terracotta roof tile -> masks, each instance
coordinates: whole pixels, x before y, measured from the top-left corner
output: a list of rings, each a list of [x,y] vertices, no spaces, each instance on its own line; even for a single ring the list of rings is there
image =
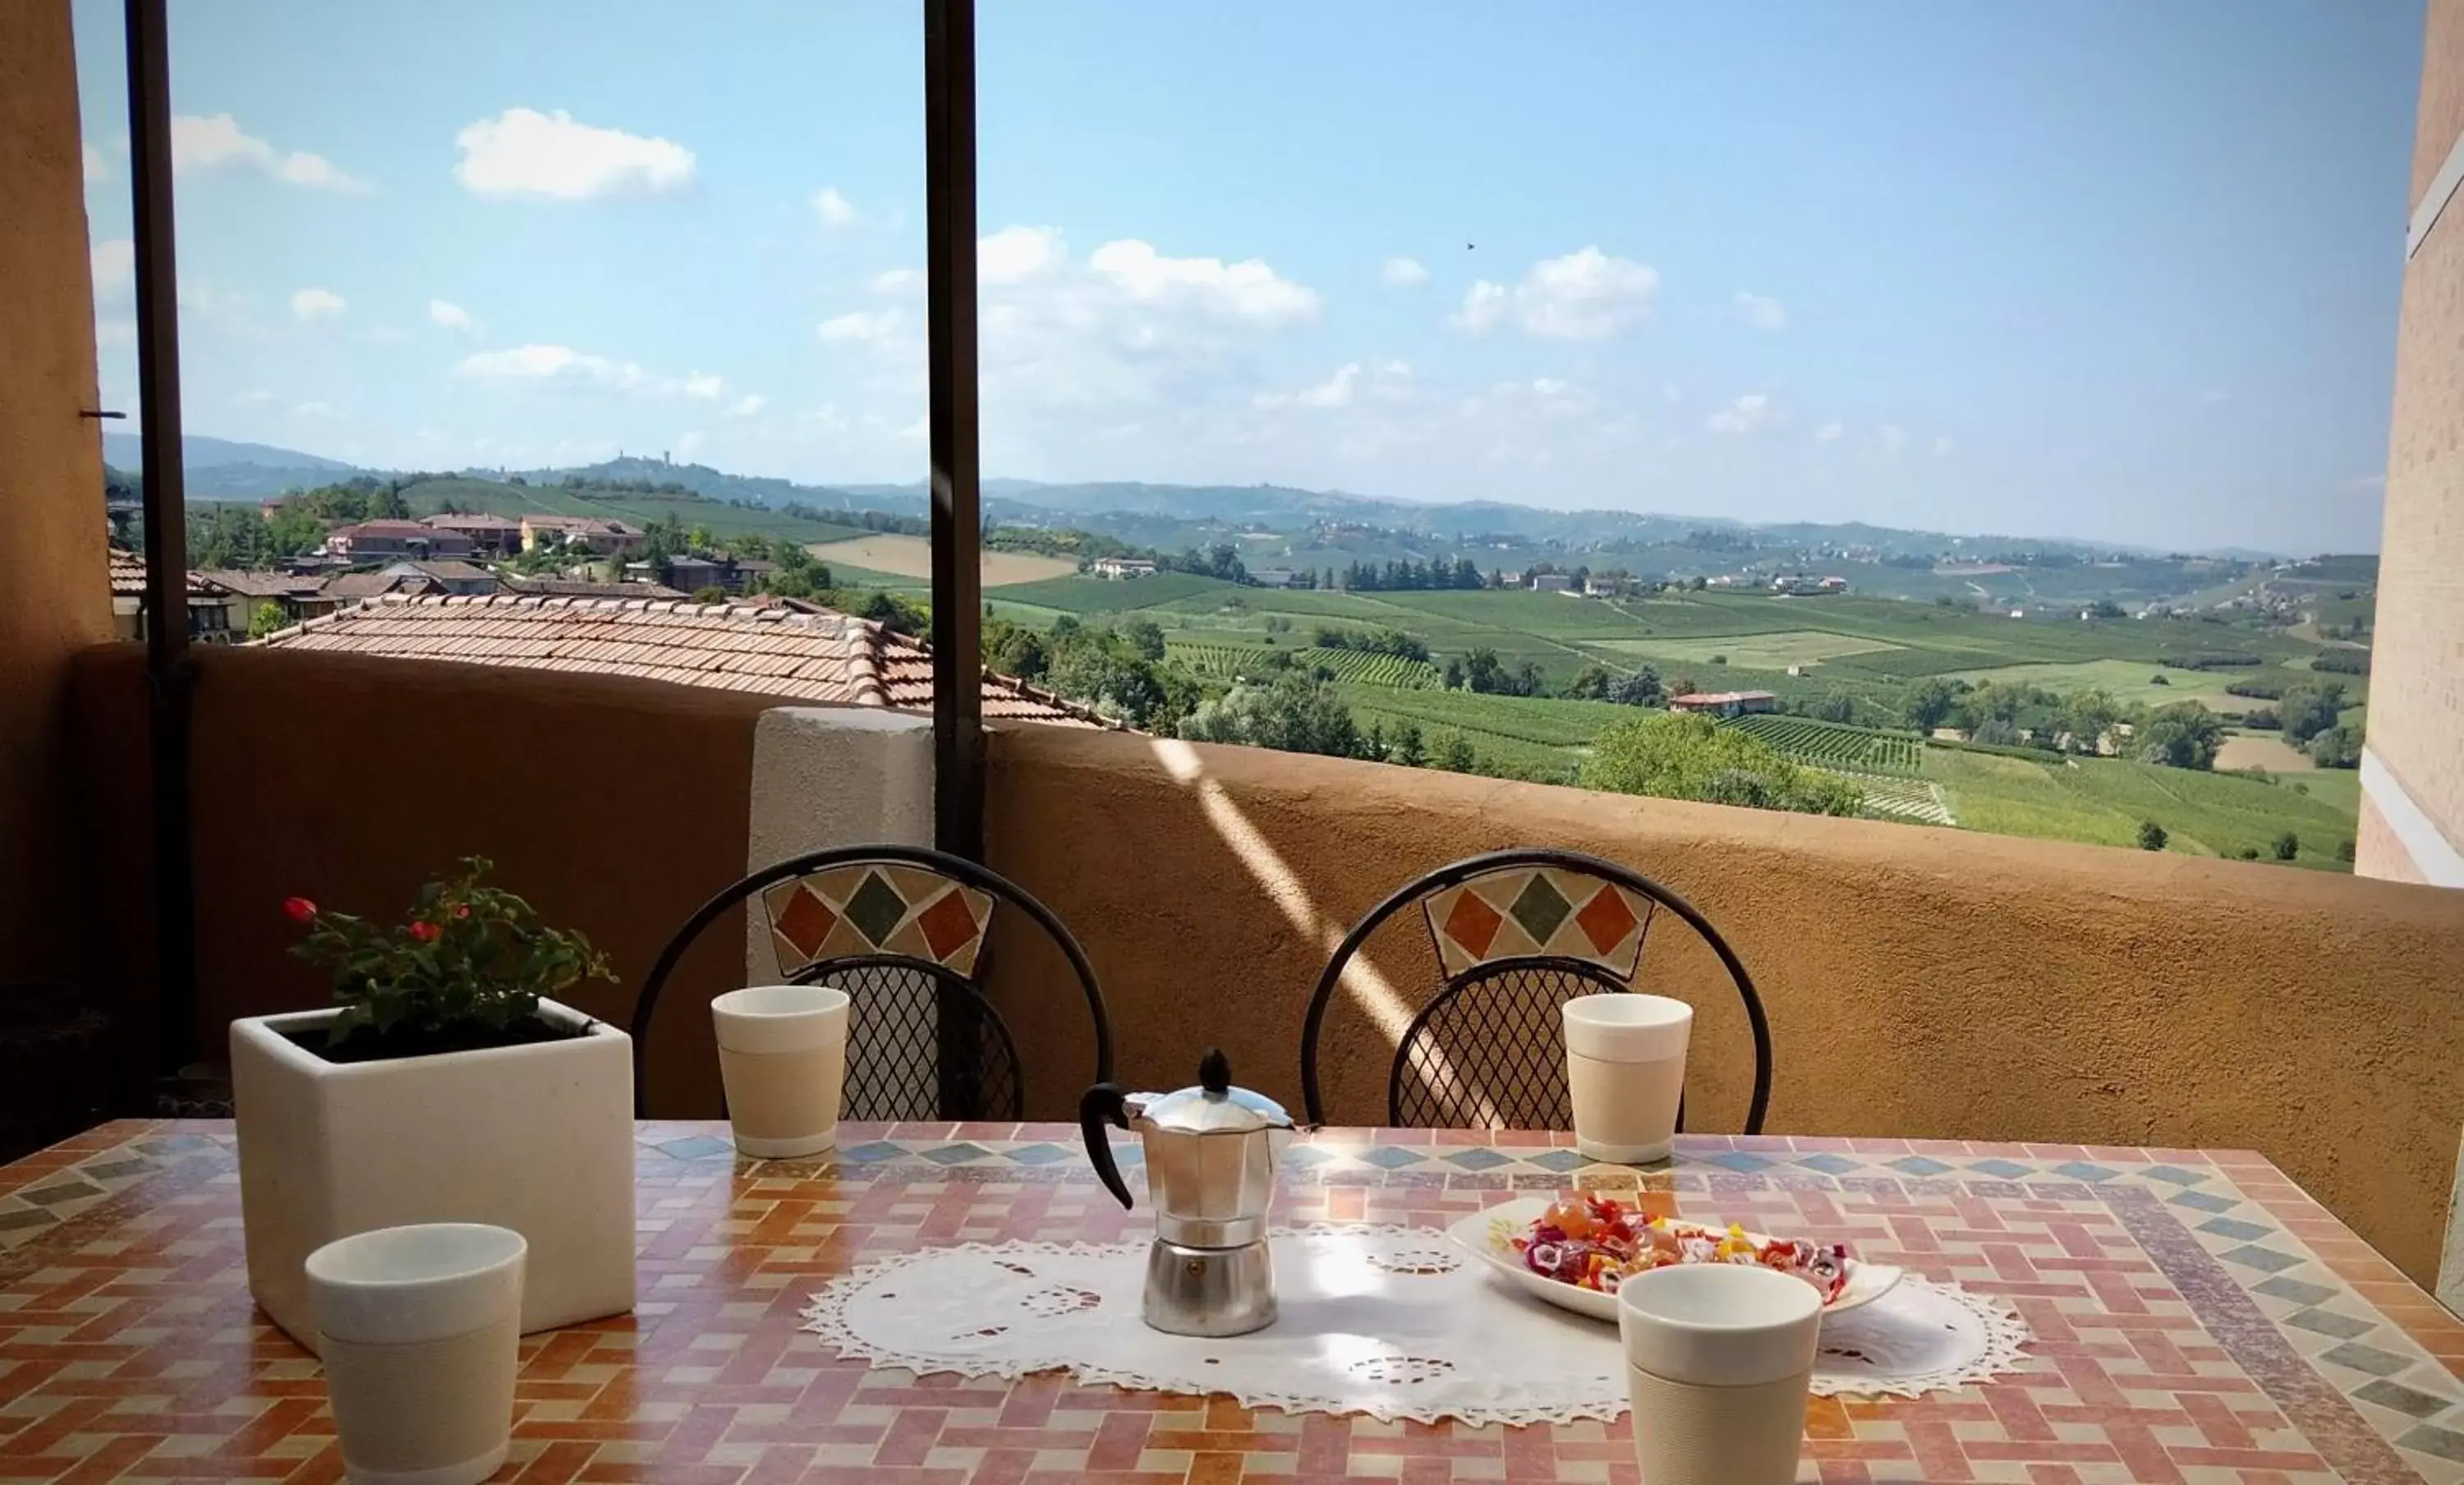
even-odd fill
[[[825,609],[807,612],[752,606],[514,594],[463,597],[388,595],[281,632],[260,643],[272,647],[464,661],[516,667],[629,676],[779,697],[783,699],[929,711],[933,695],[930,653],[924,645],[870,622]],[[982,708],[987,717],[1104,728],[1119,725],[1012,678],[987,674],[983,678]]]

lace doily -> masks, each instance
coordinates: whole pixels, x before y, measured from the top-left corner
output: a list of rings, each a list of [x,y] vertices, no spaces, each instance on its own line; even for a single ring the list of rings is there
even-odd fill
[[[1085,1382],[1187,1394],[1228,1393],[1247,1407],[1474,1425],[1613,1420],[1627,1410],[1622,1349],[1615,1327],[1549,1306],[1498,1282],[1438,1233],[1393,1228],[1317,1228],[1271,1237],[1280,1308],[1277,1323],[1247,1336],[1211,1340],[1159,1334],[1139,1320],[1147,1245],[976,1244],[926,1250],[868,1262],[822,1289],[805,1312],[807,1324],[844,1355],[921,1373],[1007,1376],[1064,1368]],[[2022,1320],[1984,1297],[1910,1274],[1879,1301],[1825,1321],[1813,1391],[1915,1397],[2016,1370],[2029,1334]]]

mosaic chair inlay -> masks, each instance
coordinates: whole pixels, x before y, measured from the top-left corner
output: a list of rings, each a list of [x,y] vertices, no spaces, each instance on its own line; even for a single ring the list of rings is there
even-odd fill
[[[1726,968],[1742,999],[1755,1047],[1755,1075],[1744,1133],[1760,1134],[1769,1102],[1773,1057],[1764,1008],[1749,974],[1727,942],[1703,915],[1668,889],[1615,862],[1564,850],[1518,849],[1470,856],[1406,884],[1372,910],[1344,939],[1330,959],[1307,1010],[1300,1066],[1307,1116],[1313,1124],[1327,1121],[1318,1053],[1324,1020],[1343,977],[1375,930],[1415,905],[1419,906],[1439,961],[1441,983],[1400,1035],[1389,1076],[1387,1123],[1394,1127],[1566,1129],[1571,1127],[1561,1008],[1567,1000],[1594,993],[1633,991],[1646,936],[1659,911],[1671,912],[1699,934]]]
[[[913,847],[880,845],[830,849],[785,859],[732,883],[696,911],[664,948],[644,985],[631,1020],[637,1117],[648,1117],[646,1068],[651,1021],[668,980],[698,935],[740,903],[765,928],[785,983],[835,985],[851,998],[843,1118],[861,1121],[912,1119],[1016,1119],[1024,1117],[1024,1074],[1009,1025],[982,988],[995,908],[1006,903],[1032,921],[1063,955],[1082,993],[1094,1036],[1094,1082],[1112,1077],[1112,1050],[1106,1004],[1082,947],[1055,915],[1025,891],[984,866],[944,853]]]

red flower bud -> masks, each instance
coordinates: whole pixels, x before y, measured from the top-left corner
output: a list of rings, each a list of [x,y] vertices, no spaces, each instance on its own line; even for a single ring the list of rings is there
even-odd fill
[[[453,916],[458,920],[467,920],[471,915],[471,907],[467,904],[457,904]]]
[[[423,942],[433,942],[440,936],[441,930],[433,923],[422,920],[413,922],[409,926],[409,931],[412,937]]]
[[[295,896],[286,898],[282,905],[284,912],[295,920],[304,923],[312,920],[318,911],[316,904],[303,897]]]

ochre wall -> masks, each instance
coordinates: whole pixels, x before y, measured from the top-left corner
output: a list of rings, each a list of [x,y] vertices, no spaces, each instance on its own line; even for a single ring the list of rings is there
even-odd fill
[[[70,655],[111,635],[98,424],[77,414],[95,407],[96,377],[80,131],[68,0],[13,0],[0,7],[0,553],[7,554],[7,578],[0,582],[0,982],[53,973],[82,978],[76,909],[61,864],[74,856],[75,822],[61,808],[62,701]]]
[[[2464,847],[2464,454],[2459,454],[2457,431],[2464,425],[2464,201],[2452,201],[2406,265],[2399,324],[2366,734],[2371,751],[2455,850]],[[2464,0],[2431,0],[2428,14],[2409,212],[2417,207],[2464,128]],[[2407,880],[2422,873],[2383,819],[2365,816],[2357,834],[2356,871],[2366,875]]]
[[[989,799],[990,859],[1054,908],[1084,941],[1112,1007],[1124,1079],[1136,1088],[1185,1085],[1206,1045],[1224,1046],[1238,1078],[1298,1106],[1297,1048],[1304,1005],[1334,937],[1408,876],[1475,852],[1519,845],[1564,846],[1613,857],[1672,887],[1722,927],[1757,981],[1774,1025],[1777,1075],[1771,1131],[2259,1148],[2426,1285],[2434,1272],[2464,1102],[2464,895],[2277,867],[1632,798],[1332,760],[1046,728],[1015,728],[994,738]],[[1743,1017],[1709,954],[1669,920],[1652,931],[1644,979],[1700,1007],[1689,1108],[1698,1128],[1736,1128],[1749,1073]],[[1356,1012],[1330,1018],[1333,1119],[1379,1119],[1390,1049]],[[1081,1056],[1070,1015],[1019,1009],[1060,989],[1047,983],[1000,988],[1044,1075],[1033,1113],[1063,1113]],[[1434,983],[1418,924],[1380,935],[1379,969],[1414,998]]]
[[[326,1004],[330,988],[319,972],[284,952],[297,935],[279,904],[295,893],[355,915],[394,917],[407,906],[420,883],[469,853],[493,859],[498,883],[526,897],[548,922],[582,931],[611,955],[621,985],[593,982],[571,996],[581,1008],[622,1025],[656,952],[701,901],[744,872],[755,719],[774,701],[721,691],[612,677],[213,646],[198,652],[193,775],[202,1044],[219,1056],[231,1018]],[[136,646],[107,645],[78,655],[73,692],[88,818],[103,853],[93,893],[118,906],[118,931],[90,946],[98,976],[118,989],[133,1069],[150,1067],[152,986],[143,656]],[[741,981],[741,919],[709,929],[723,952],[693,957],[662,1004],[649,1079],[661,1114],[716,1114],[716,1076],[706,1001]]]

